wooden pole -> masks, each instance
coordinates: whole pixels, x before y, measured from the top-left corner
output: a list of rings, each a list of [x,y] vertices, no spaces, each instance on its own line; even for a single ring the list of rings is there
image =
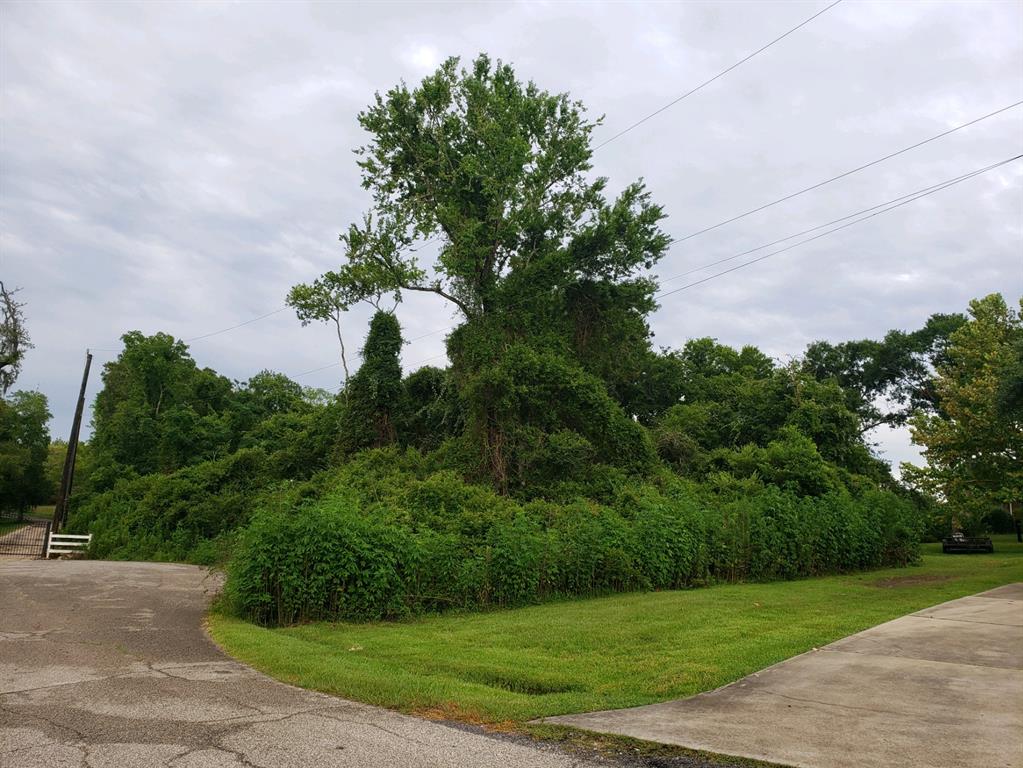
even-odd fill
[[[81,423],[84,407],[86,389],[92,358],[91,352],[87,350],[85,366],[82,379],[80,391],[77,403],[62,474],[61,482],[55,506],[51,532],[57,533],[66,521],[68,510],[68,500],[71,492]]]

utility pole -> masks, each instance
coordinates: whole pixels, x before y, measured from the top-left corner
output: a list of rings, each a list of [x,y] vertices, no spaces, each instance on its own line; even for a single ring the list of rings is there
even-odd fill
[[[64,464],[60,486],[55,506],[51,532],[57,533],[66,521],[68,510],[68,500],[71,492],[81,423],[84,407],[86,389],[92,358],[91,352],[87,349],[85,366]]]

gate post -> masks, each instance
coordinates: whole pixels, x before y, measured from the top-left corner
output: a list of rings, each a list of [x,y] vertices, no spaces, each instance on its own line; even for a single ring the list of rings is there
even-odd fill
[[[43,542],[41,558],[44,559],[48,559],[48,551],[52,521],[47,521],[45,527],[45,532]]]

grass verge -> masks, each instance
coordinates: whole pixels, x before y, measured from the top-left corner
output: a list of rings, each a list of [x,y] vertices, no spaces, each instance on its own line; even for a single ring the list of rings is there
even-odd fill
[[[788,582],[727,585],[684,591],[627,594],[481,614],[436,616],[402,623],[320,623],[270,630],[221,614],[211,615],[211,635],[233,656],[278,679],[299,686],[438,719],[453,719],[558,739],[558,732],[549,726],[526,726],[527,720],[560,714],[634,706],[693,695],[728,683],[784,659],[915,610],[1011,582],[1023,581],[1023,546],[1009,536],[999,536],[994,555],[941,555],[939,545],[926,545],[919,566]]]

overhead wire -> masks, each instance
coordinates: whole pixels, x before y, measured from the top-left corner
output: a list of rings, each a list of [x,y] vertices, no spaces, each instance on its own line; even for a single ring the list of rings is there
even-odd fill
[[[788,251],[876,217],[958,184],[1016,160],[1023,158],[1023,153],[932,187],[907,199],[899,198],[899,202],[814,236],[709,276],[680,287],[657,294],[653,298],[658,299],[674,294],[752,265],[784,252]],[[715,263],[721,264],[726,259]],[[706,264],[702,269],[708,268]],[[801,236],[797,234],[791,237]]]
[[[789,30],[693,88],[610,137],[594,147],[594,151],[598,150],[630,132],[641,125],[706,87],[725,75],[772,47],[836,6],[840,4],[843,0],[837,0],[814,14]]]
[[[182,341],[189,343],[225,333],[236,329],[259,321],[271,316],[287,310],[289,307],[285,305],[274,310],[250,319],[229,327],[198,336],[184,339]]]
[[[915,199],[923,193],[929,194],[973,177],[982,174],[1020,158],[1020,154],[961,175],[915,191],[890,200],[810,228],[722,259],[699,266],[668,278],[658,279],[661,284],[673,281],[689,275],[781,243],[868,212],[911,198]]]
[[[1020,100],[920,141],[871,161],[779,198],[704,228],[674,239],[672,243],[680,243],[757,213],[854,174],[976,124],[1021,105],[1023,100]]]

